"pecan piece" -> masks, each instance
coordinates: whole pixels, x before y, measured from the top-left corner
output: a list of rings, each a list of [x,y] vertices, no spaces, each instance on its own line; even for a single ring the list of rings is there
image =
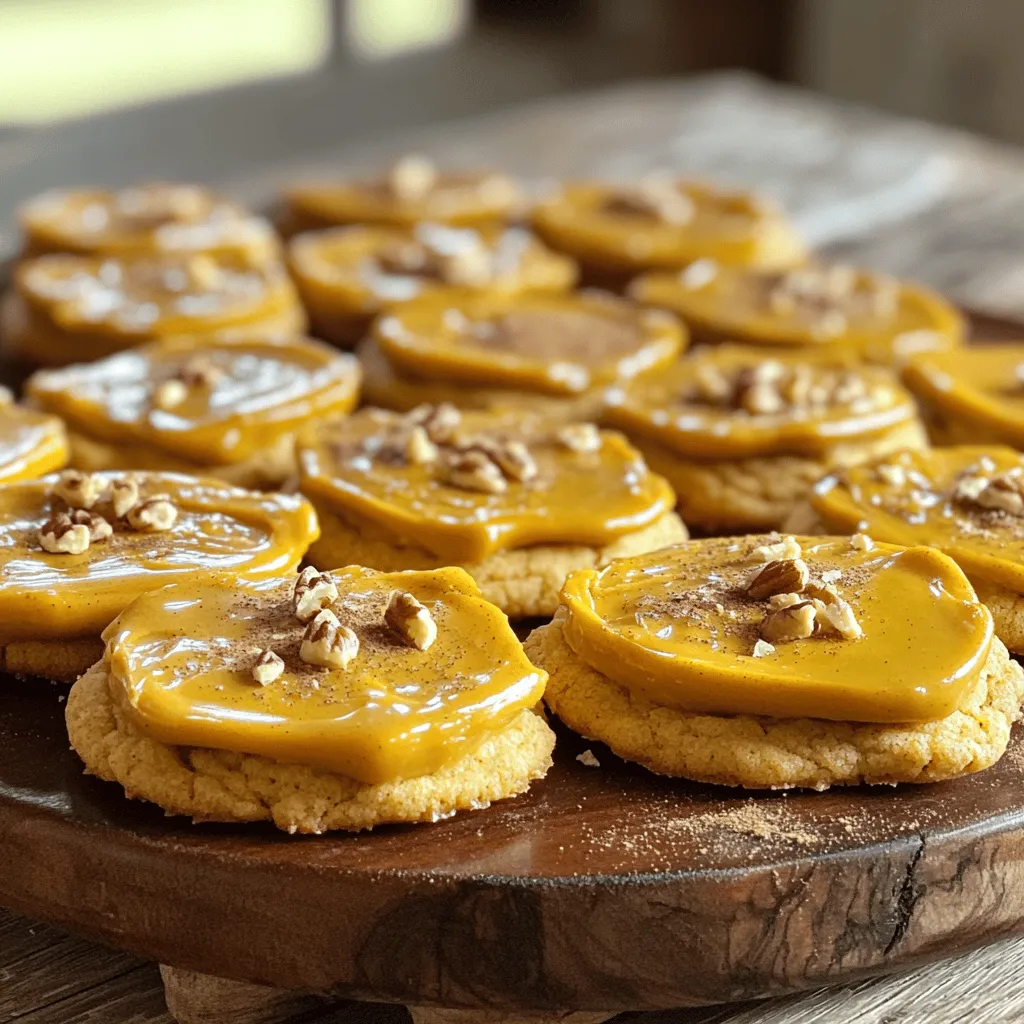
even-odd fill
[[[401,636],[405,642],[421,651],[427,650],[436,639],[437,631],[436,624],[428,609],[409,592],[393,591],[389,597],[384,616],[385,625]]]
[[[755,600],[782,594],[798,593],[804,589],[809,577],[809,571],[805,562],[800,558],[772,560],[761,568],[747,586],[747,595]]]

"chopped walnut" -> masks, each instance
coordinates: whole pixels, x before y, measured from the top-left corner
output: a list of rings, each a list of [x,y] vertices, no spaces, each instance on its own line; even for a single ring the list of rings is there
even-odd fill
[[[771,595],[768,599],[769,608],[773,610],[788,607],[806,601],[808,597],[804,594],[798,593],[780,593]]]
[[[494,494],[504,493],[508,487],[507,481],[500,467],[487,455],[483,451],[474,450],[466,452],[457,452],[449,454],[440,464],[439,478],[449,485],[470,490]]]
[[[1024,515],[1024,469],[1017,466],[990,479],[973,500],[983,508],[1002,511],[1014,516]]]
[[[106,489],[106,483],[103,477],[70,469],[62,472],[55,483],[48,488],[50,495],[62,499],[72,508],[90,509],[99,501]]]
[[[445,444],[452,443],[462,422],[462,415],[459,409],[450,403],[443,403],[436,405],[423,404],[417,407],[406,415],[405,419],[408,424],[422,426],[426,432],[429,440],[437,444]]]
[[[954,498],[961,501],[972,503],[977,501],[979,495],[988,486],[989,480],[986,476],[967,475],[959,479],[954,490]]]
[[[141,532],[164,532],[170,530],[178,519],[178,510],[168,494],[158,494],[139,502],[128,511],[126,517],[129,524],[132,528]]]
[[[387,177],[387,184],[390,190],[398,199],[408,202],[418,202],[426,198],[436,186],[438,181],[438,172],[433,162],[424,156],[413,154],[407,154],[396,161],[389,170]]]
[[[773,560],[762,567],[754,576],[748,584],[747,589],[748,596],[755,599],[769,598],[773,595],[797,593],[804,589],[809,577],[809,569],[801,558]]]
[[[320,667],[334,667],[344,669],[357,656],[359,649],[359,639],[351,629],[341,623],[331,609],[323,609],[309,622],[303,636],[299,653],[300,659],[308,664]]]
[[[850,541],[851,545],[855,550],[866,551],[870,551],[874,549],[875,543],[871,537],[863,533],[857,533],[852,535]]]
[[[894,487],[901,487],[905,485],[907,478],[905,469],[902,466],[884,463],[877,466],[875,470],[876,476],[883,482]]]
[[[295,617],[305,623],[314,618],[318,613],[338,600],[339,594],[336,584],[330,574],[320,572],[311,566],[306,566],[296,580],[293,590],[293,604]]]
[[[537,474],[536,463],[528,447],[521,441],[498,441],[485,438],[469,442],[465,452],[480,451],[498,466],[507,479],[523,482],[533,479]]]
[[[210,387],[224,378],[225,374],[223,370],[212,362],[208,356],[197,355],[185,362],[179,369],[176,376],[178,380],[188,388],[205,387]]]
[[[573,451],[579,453],[598,451],[602,445],[602,439],[599,429],[592,423],[567,424],[556,432],[556,439],[563,445]]]
[[[762,639],[758,639],[755,643],[753,649],[752,656],[756,658],[761,657],[765,657],[775,653],[776,649],[774,645]]]
[[[285,665],[283,659],[271,649],[264,649],[259,652],[252,669],[253,679],[262,686],[266,686],[274,682],[283,674]]]
[[[438,457],[438,447],[429,437],[426,430],[423,426],[417,425],[412,427],[406,440],[405,449],[406,462],[412,465],[426,465],[435,462]]]
[[[846,639],[859,639],[863,634],[863,630],[855,616],[851,604],[837,595],[829,603],[818,599],[814,599],[815,616],[818,626],[822,632],[835,633]]]
[[[763,620],[760,630],[762,639],[775,644],[807,638],[815,633],[816,611],[814,604],[809,600],[770,610]]]
[[[780,538],[778,542],[760,546],[755,549],[753,555],[763,561],[767,562],[779,559],[799,559],[802,555],[801,547],[794,537],[789,535]]]
[[[112,536],[113,529],[110,523],[101,516],[84,509],[76,509],[68,513],[73,524],[86,526],[89,531],[90,542],[95,543],[102,542]]]
[[[177,379],[164,380],[153,389],[152,404],[162,410],[171,410],[181,405],[188,396],[188,389],[182,381]]]
[[[683,226],[691,222],[695,214],[694,202],[670,179],[652,176],[640,182],[636,187],[619,189],[605,204],[605,211],[614,214],[649,217],[674,226]]]
[[[43,525],[39,533],[39,541],[44,551],[51,553],[81,554],[88,550],[91,541],[89,525],[74,522],[68,513],[61,513],[54,516]]]
[[[384,616],[385,624],[412,646],[423,652],[433,644],[437,634],[436,624],[428,609],[409,592],[393,591],[390,595]]]
[[[709,404],[725,403],[731,400],[733,393],[733,383],[721,369],[710,363],[695,364],[695,377],[697,394],[700,400]]]
[[[123,518],[138,503],[140,496],[138,483],[131,477],[116,479],[111,483],[111,500],[114,513],[118,518]]]

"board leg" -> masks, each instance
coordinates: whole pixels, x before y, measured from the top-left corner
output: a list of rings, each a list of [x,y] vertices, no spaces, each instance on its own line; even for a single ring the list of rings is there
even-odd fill
[[[408,1007],[414,1024],[600,1024],[611,1019],[618,1011],[614,1013],[575,1011],[528,1013],[510,1013],[502,1011],[451,1009],[432,1007]]]
[[[272,987],[233,981],[160,964],[160,969],[168,1011],[179,1024],[276,1024],[304,1011],[323,1005],[323,999]]]

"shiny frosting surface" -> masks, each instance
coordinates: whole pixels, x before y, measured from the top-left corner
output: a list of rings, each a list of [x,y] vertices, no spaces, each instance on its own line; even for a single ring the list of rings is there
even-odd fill
[[[69,252],[122,254],[198,252],[245,252],[255,257],[270,258],[279,248],[269,222],[196,184],[156,183],[116,191],[93,189],[56,190],[40,195],[23,206],[19,214],[29,249],[42,252]]]
[[[416,376],[497,387],[507,386],[554,394],[573,394],[666,365],[680,353],[685,340],[682,326],[671,316],[655,311],[644,311],[623,300],[595,292],[563,296],[468,296],[457,301],[424,298],[405,305],[376,321],[372,334],[389,360],[401,371]]]
[[[59,329],[144,338],[213,330],[268,318],[296,306],[295,293],[284,269],[275,264],[255,265],[246,260],[202,253],[197,255],[147,255],[130,259],[64,254],[46,255],[24,261],[16,269],[15,282],[19,294],[35,312],[42,313]]]
[[[205,342],[200,339],[171,339],[115,354],[102,361],[35,373],[25,389],[33,400],[87,434],[108,441],[148,443],[204,464],[229,464],[250,458],[310,418],[346,414],[357,402],[360,374],[355,358],[308,340]],[[166,384],[178,389],[180,401],[170,404],[163,397]]]
[[[547,675],[529,662],[503,614],[483,599],[472,580],[460,569],[382,574],[354,566],[332,572],[340,596],[331,608],[359,639],[359,652],[345,669],[308,666],[299,655],[304,626],[294,617],[293,577],[248,584],[228,578],[183,583],[147,594],[129,606],[107,630],[107,661],[113,691],[132,720],[146,733],[172,745],[233,750],[326,769],[369,784],[435,773],[459,760],[541,698]],[[436,641],[425,651],[407,645],[382,622],[388,596],[397,589],[411,594],[427,608],[437,627]],[[255,682],[251,671],[258,651],[272,648],[284,662],[284,674],[264,687]]]
[[[407,418],[378,410],[365,410],[349,418],[313,427],[299,437],[301,488],[316,503],[344,516],[346,511],[368,519],[457,563],[475,563],[501,550],[544,544],[570,543],[603,546],[654,521],[673,509],[676,499],[666,480],[648,470],[639,453],[617,432],[601,431],[594,451],[574,451],[558,439],[558,428],[542,419],[520,414],[462,413],[457,444],[463,446],[511,441],[525,444],[536,465],[536,475],[525,481],[508,480],[501,494],[475,490],[447,481],[442,461],[453,448],[441,448],[438,462],[412,463],[402,453]]]
[[[769,359],[756,347],[725,345],[703,350],[659,372],[625,386],[608,390],[604,417],[607,423],[632,435],[652,439],[681,454],[698,458],[740,457],[765,453],[817,453],[845,440],[867,438],[914,419],[917,410],[910,395],[883,368],[860,366],[855,358],[838,353],[780,353]]]
[[[927,404],[936,407],[954,419],[961,419],[1001,438],[1003,442],[1024,449],[1024,344],[976,344],[952,351],[921,354],[904,367],[903,378],[907,386]]]
[[[959,314],[940,296],[916,285],[844,266],[824,267],[814,266],[779,272],[727,266],[706,258],[679,272],[658,272],[644,275],[631,285],[630,294],[640,302],[674,310],[696,329],[710,330],[720,335],[775,346],[848,345],[878,364],[902,360],[920,351],[950,347],[959,342],[964,328]]]
[[[0,389],[0,484],[34,478],[62,467],[67,462],[68,450],[63,424],[55,417],[6,402]]]
[[[850,468],[822,480],[810,495],[813,509],[831,531],[863,529],[877,539],[903,545],[924,544],[940,549],[956,561],[971,579],[994,581],[1018,593],[1024,593],[1024,517],[1005,508],[989,507],[979,502],[980,487],[971,488],[973,482],[983,483],[1006,473],[1024,474],[1024,457],[1012,449],[993,446],[954,446],[921,451],[903,451],[876,463]]]
[[[218,482],[171,474],[142,473],[120,474],[97,474],[108,482],[130,476],[138,482],[142,498],[165,494],[179,511],[172,529],[153,533],[131,530],[113,514],[108,497],[91,509],[113,525],[113,536],[91,544],[83,554],[49,553],[40,545],[39,532],[50,517],[69,508],[63,500],[48,493],[57,477],[0,486],[0,641],[43,639],[98,635],[133,598],[155,587],[203,572],[234,572],[257,578],[293,570],[319,532],[310,504],[297,496],[248,492]]]
[[[812,580],[827,579],[850,605],[864,632],[858,640],[820,634],[779,644],[761,657],[754,654],[767,602],[747,596],[748,581],[766,564],[755,549],[779,541],[778,535],[692,541],[655,553],[619,560],[602,570],[580,571],[569,576],[563,591],[566,640],[583,660],[639,697],[687,711],[860,722],[935,721],[953,712],[984,666],[992,640],[992,619],[955,563],[935,549],[877,544],[870,550],[857,549],[848,538],[798,538]]]

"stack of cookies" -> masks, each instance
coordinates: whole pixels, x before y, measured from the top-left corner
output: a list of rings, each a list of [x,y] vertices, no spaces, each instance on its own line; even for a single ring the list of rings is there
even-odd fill
[[[45,194],[22,209],[24,244],[1,309],[0,351],[31,370],[20,400],[0,398],[0,657],[7,672],[72,686],[66,710],[71,742],[90,773],[193,821],[270,821],[290,833],[364,829],[388,822],[430,821],[520,794],[548,771],[555,742],[545,708],[571,729],[658,773],[729,786],[775,788],[941,781],[986,768],[1004,753],[1024,695],[1024,672],[1008,653],[1024,649],[1024,346],[963,348],[964,321],[943,297],[876,273],[815,262],[781,209],[752,194],[660,175],[631,183],[570,182],[531,204],[520,185],[497,171],[444,171],[422,156],[404,156],[377,177],[296,184],[283,195],[276,225],[199,186],[160,183],[114,192],[79,190]]]

